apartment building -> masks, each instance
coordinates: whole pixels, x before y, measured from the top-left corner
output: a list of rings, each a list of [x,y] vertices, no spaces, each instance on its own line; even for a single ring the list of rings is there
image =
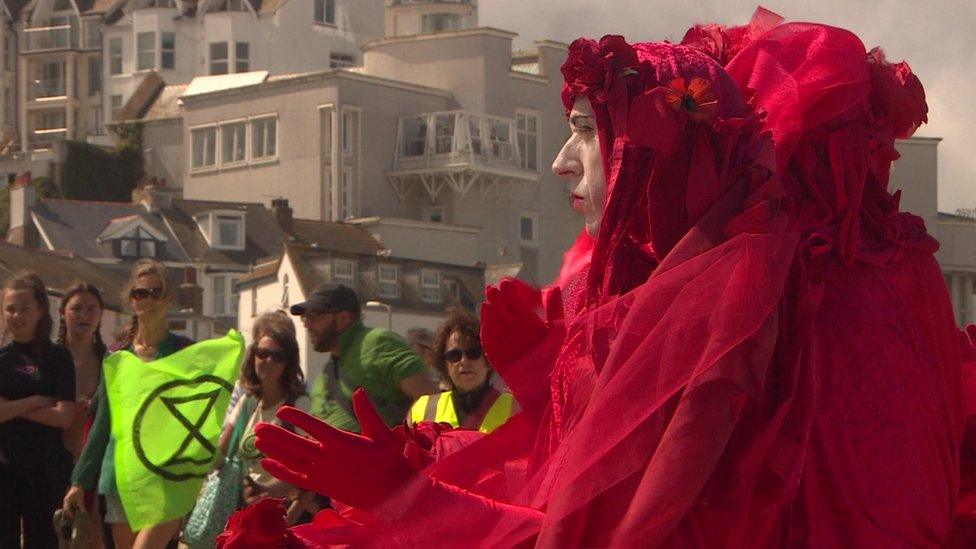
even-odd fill
[[[562,252],[580,231],[580,222],[570,206],[566,185],[552,174],[548,166],[569,133],[559,99],[566,45],[539,40],[533,51],[513,52],[513,33],[477,26],[477,4],[469,1],[394,1],[386,7],[385,22],[390,35],[363,44],[363,66],[275,76],[226,75],[204,85],[197,79],[183,89],[168,85],[145,109],[147,147],[170,159],[178,149],[182,160],[153,162],[152,175],[174,179],[186,198],[205,200],[252,200],[269,195],[289,199],[297,217],[359,224],[399,257],[466,265],[477,263],[512,266],[505,271],[536,282],[547,282],[558,272]],[[168,167],[176,163],[184,165],[178,177]]]

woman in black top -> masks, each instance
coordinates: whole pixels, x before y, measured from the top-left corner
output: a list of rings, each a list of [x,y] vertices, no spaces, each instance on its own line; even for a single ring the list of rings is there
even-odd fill
[[[13,341],[0,349],[0,547],[19,547],[22,539],[24,548],[49,548],[57,545],[52,523],[52,514],[60,505],[61,496],[68,485],[73,461],[63,443],[62,431],[72,423],[75,394],[74,368],[70,354],[65,347],[51,343],[52,320],[46,288],[40,277],[33,273],[20,275],[7,281],[0,292],[5,338]]]

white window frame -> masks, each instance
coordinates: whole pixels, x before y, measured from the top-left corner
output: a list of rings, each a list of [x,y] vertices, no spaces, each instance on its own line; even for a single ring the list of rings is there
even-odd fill
[[[244,73],[250,71],[250,53],[249,42],[243,41],[234,41],[234,73]],[[242,59],[240,47],[243,46],[246,54],[246,56]],[[242,71],[241,62],[245,63]]]
[[[124,105],[123,95],[116,94],[109,97],[111,117],[111,120],[116,120]]]
[[[339,68],[339,69],[344,68],[352,67],[356,66],[356,56],[352,54],[348,54],[339,52],[330,52],[329,58],[330,60],[329,66],[334,69]]]
[[[400,270],[398,265],[383,263],[377,263],[377,296],[383,298],[396,299],[400,299]]]
[[[351,288],[355,289],[356,271],[356,266],[355,261],[349,259],[339,258],[334,258],[332,261],[332,267],[331,280],[338,283],[343,284]],[[349,269],[349,275],[344,274],[340,276],[338,273],[340,265]]]
[[[440,271],[429,269],[422,269],[420,272],[420,296],[422,301],[429,303],[439,303],[443,302],[442,287],[442,276]],[[424,280],[431,276],[434,280]]]
[[[220,152],[219,133],[217,124],[207,124],[191,127],[189,129],[190,135],[188,156],[190,160],[190,173],[197,173],[215,170],[218,165],[218,156]],[[194,155],[195,136],[200,132],[212,132],[213,137],[212,139],[214,150],[213,159],[213,163],[206,163],[206,144],[203,153],[203,163],[196,165]]]
[[[159,49],[160,53],[159,68],[162,70],[170,70],[175,69],[176,53],[176,34],[173,32],[159,32]],[[172,47],[168,48],[164,47],[164,36],[168,36],[172,37]],[[170,61],[169,66],[167,66],[166,59],[166,54],[170,54]]]
[[[145,71],[152,70],[157,68],[157,55],[158,45],[157,40],[158,34],[154,31],[149,32],[140,32],[136,33],[136,71]],[[142,38],[147,36],[151,38],[151,48],[147,50],[143,50]],[[144,65],[143,60],[143,56],[148,56],[150,61],[148,65]]]
[[[208,42],[207,45],[208,69],[208,74],[212,75],[231,74],[231,52],[229,47],[231,43],[227,41],[219,41],[215,42]],[[224,72],[214,72],[214,65],[213,46],[222,44],[225,47],[225,57],[220,60],[224,65]]]
[[[272,113],[253,116],[248,119],[248,129],[250,141],[248,152],[251,164],[263,163],[276,161],[278,158],[278,153],[280,146],[280,140],[279,121],[277,113]],[[273,154],[266,154],[268,146],[266,135],[263,131],[259,133],[257,130],[257,125],[263,123],[271,119],[274,124],[274,150]],[[259,156],[255,150],[260,141],[264,154]]]
[[[528,109],[518,108],[516,112],[516,146],[519,156],[519,164],[522,169],[539,172],[539,158],[541,125],[542,117],[540,112]],[[532,151],[535,164],[535,167],[529,166],[528,147],[529,136],[535,137],[535,145]],[[528,131],[528,119],[534,119],[535,123],[535,131]],[[524,129],[520,129],[519,124],[522,119],[525,119]],[[524,138],[525,145],[522,144]]]
[[[239,303],[240,295],[237,285],[240,280],[240,276],[235,273],[225,273],[212,275],[212,299],[211,304],[213,308],[213,316],[230,317],[237,318],[239,310]],[[222,289],[222,293],[218,293],[218,287]]]
[[[123,39],[120,37],[111,37],[108,41],[109,73],[110,76],[122,75],[124,71],[124,50]]]
[[[519,218],[519,223],[518,228],[520,241],[522,245],[531,246],[537,246],[539,242],[539,216],[537,212],[525,211],[521,211]],[[532,235],[527,240],[522,231],[522,223],[526,218],[532,221]]]
[[[316,24],[331,26],[336,26],[336,21],[335,0],[314,0],[313,15],[313,19]],[[329,16],[331,11],[331,21]],[[321,6],[321,11],[320,13],[319,6]]]
[[[246,165],[248,161],[249,144],[248,119],[235,119],[220,122],[219,125],[219,165],[224,168],[229,167],[236,167]],[[234,158],[228,159],[224,158],[225,154],[225,141],[226,137],[225,132],[233,131],[234,128],[243,128],[243,133],[241,137],[243,140],[243,156],[239,159]],[[232,135],[237,138],[237,131]],[[231,150],[237,150],[236,146]]]
[[[194,218],[198,227],[210,247],[214,249],[235,250],[239,251],[244,250],[246,241],[246,215],[244,211],[236,210],[212,210],[195,215]],[[230,218],[233,217],[238,221],[237,230],[237,236],[238,244],[234,245],[222,243],[219,239],[219,218]]]

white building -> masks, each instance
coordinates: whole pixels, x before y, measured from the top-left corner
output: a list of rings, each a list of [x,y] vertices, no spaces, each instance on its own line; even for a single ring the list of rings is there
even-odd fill
[[[198,79],[185,88],[166,86],[145,109],[145,146],[153,151],[151,175],[167,179],[169,187],[182,188],[185,197],[202,200],[258,200],[269,195],[288,199],[299,218],[360,223],[398,256],[507,265],[534,282],[547,282],[556,275],[563,251],[581,230],[578,217],[571,209],[566,186],[548,167],[569,132],[559,98],[566,45],[542,40],[532,52],[512,52],[513,33],[477,26],[477,5],[467,1],[395,1],[386,10],[388,36],[363,44],[363,68],[333,69],[291,76],[228,75],[202,86]],[[171,167],[184,166],[177,175]]]

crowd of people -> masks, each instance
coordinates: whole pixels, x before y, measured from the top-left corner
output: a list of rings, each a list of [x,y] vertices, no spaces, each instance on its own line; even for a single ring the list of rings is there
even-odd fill
[[[45,283],[35,274],[23,273],[6,281],[0,294],[6,343],[0,350],[0,547],[48,548],[58,546],[52,516],[59,509],[73,520],[83,520],[90,547],[155,548],[177,543],[184,520],[178,519],[133,531],[118,493],[112,413],[101,363],[110,352],[127,351],[149,363],[191,346],[194,342],[167,329],[172,289],[163,265],[153,260],[140,260],[134,267],[124,293],[133,321],[109,347],[102,339],[101,321],[104,305],[100,290],[81,281],[63,293],[56,338]],[[468,312],[454,311],[437,332],[434,348],[420,355],[401,337],[388,330],[363,326],[359,297],[353,289],[329,282],[315,289],[306,302],[260,315],[255,321],[236,385],[225,416],[214,467],[230,452],[242,461],[239,506],[246,506],[266,497],[286,499],[289,524],[309,522],[315,513],[332,505],[328,498],[278,480],[261,466],[262,453],[255,446],[255,425],[269,422],[294,431],[294,427],[275,417],[283,405],[309,411],[340,428],[359,431],[351,401],[354,389],[365,388],[390,426],[417,419],[430,419],[483,430],[494,429],[516,411],[511,395],[491,384],[490,367],[481,349],[477,320]],[[325,353],[329,360],[310,389],[301,368],[296,323],[307,329],[314,349]],[[438,394],[434,368],[451,383],[451,390]],[[437,406],[427,405],[430,394]]]

